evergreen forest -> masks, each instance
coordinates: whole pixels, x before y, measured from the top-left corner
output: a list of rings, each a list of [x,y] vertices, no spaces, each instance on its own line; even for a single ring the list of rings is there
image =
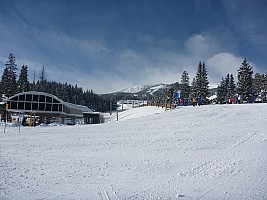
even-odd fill
[[[18,70],[14,53],[10,53],[4,68],[0,85],[0,93],[6,97],[10,97],[20,92],[35,91],[49,93],[54,95],[66,102],[87,106],[93,110],[102,112],[109,111],[112,105],[112,110],[116,109],[116,100],[126,99],[123,93],[99,95],[93,92],[93,90],[84,90],[76,84],[64,83],[53,81],[48,81],[46,77],[46,73],[44,64],[40,70],[39,75],[36,79],[35,72],[32,83],[29,79],[28,69],[27,65],[22,65],[18,77],[17,74]],[[232,99],[240,98],[241,99],[240,103],[244,102],[254,102],[256,98],[262,102],[266,102],[267,88],[267,74],[262,74],[256,73],[253,77],[253,68],[245,58],[237,71],[237,75],[235,78],[233,74],[226,74],[226,76],[222,78],[220,83],[216,89],[216,103],[233,103]],[[142,98],[147,95],[147,99],[151,98],[159,102],[166,98],[170,100],[175,97],[175,91],[180,91],[180,99],[186,99],[191,100],[194,98],[199,99],[203,99],[205,103],[210,103],[206,98],[211,95],[209,87],[208,72],[204,62],[199,62],[196,73],[191,82],[187,71],[183,71],[181,77],[181,81],[170,85],[163,93],[155,94],[150,97],[146,94],[142,94]]]
[[[87,106],[93,110],[101,112],[109,111],[110,109],[111,100],[101,96],[93,92],[93,90],[84,90],[76,85],[72,85],[68,83],[62,83],[54,81],[48,81],[46,77],[45,66],[43,65],[40,71],[40,75],[36,78],[34,77],[32,82],[29,81],[28,67],[25,65],[22,66],[18,77],[17,76],[17,70],[18,70],[14,54],[10,53],[3,72],[2,77],[0,84],[0,94],[9,97],[21,92],[34,91],[49,93],[54,95],[66,102],[81,105]],[[116,102],[112,102],[113,108]]]

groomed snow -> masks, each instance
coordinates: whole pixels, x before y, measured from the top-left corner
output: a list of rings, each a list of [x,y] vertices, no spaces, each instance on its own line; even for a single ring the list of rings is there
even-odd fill
[[[51,200],[82,199],[96,200],[115,199],[169,199],[191,199],[195,200],[206,199],[267,199],[267,104],[247,104],[245,105],[214,105],[198,107],[181,107],[174,110],[163,112],[161,108],[150,116],[141,114],[144,108],[137,108],[135,118],[128,116],[127,120],[111,123],[95,125],[22,128],[20,134],[17,127],[7,127],[6,133],[0,132],[0,199],[34,200],[39,199]],[[134,108],[127,112],[134,112]]]

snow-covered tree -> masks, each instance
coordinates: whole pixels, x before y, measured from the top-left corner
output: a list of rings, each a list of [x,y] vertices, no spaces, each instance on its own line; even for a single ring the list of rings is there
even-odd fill
[[[237,79],[238,77],[237,87],[238,95],[240,95],[241,96],[243,100],[248,100],[246,101],[252,102],[253,100],[254,94],[252,81],[252,77],[253,73],[252,68],[245,58],[238,70]]]

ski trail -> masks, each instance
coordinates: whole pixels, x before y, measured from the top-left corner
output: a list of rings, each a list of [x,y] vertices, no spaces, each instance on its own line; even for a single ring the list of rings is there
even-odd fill
[[[103,186],[99,185],[98,184],[99,193],[100,191],[100,196],[102,200],[109,200],[109,198],[106,191],[104,190]]]
[[[103,185],[98,185],[99,193],[100,191],[100,196],[102,200],[119,200],[118,196],[117,198],[116,192],[113,191],[111,185],[110,187],[106,187]]]
[[[225,182],[227,180],[223,180],[220,182],[215,186],[209,190],[201,196],[195,200],[200,200],[207,196],[209,194],[221,187]],[[243,169],[239,169],[236,173],[234,173],[229,177],[226,179],[229,180],[233,178],[237,175],[243,171]]]

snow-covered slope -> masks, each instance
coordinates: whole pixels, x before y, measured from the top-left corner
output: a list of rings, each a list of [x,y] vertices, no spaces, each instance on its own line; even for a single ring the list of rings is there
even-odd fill
[[[148,91],[146,92],[152,95],[156,92],[161,89],[164,89],[166,86],[166,84],[161,84],[157,85],[150,87]]]
[[[133,86],[122,91],[122,92],[127,93],[137,93],[142,92],[147,93],[151,95],[154,95],[152,94],[158,91],[158,90],[166,88],[167,85],[165,84],[160,84],[156,85],[152,85],[154,86],[148,85],[139,85]]]
[[[8,127],[5,134],[1,133],[0,142],[0,199],[15,199],[24,200],[43,199],[47,200],[62,199],[111,199],[161,199],[267,199],[267,121],[266,117],[267,109],[267,104],[248,104],[246,105],[218,105],[198,107],[181,107],[175,110],[163,112],[161,108],[152,115],[144,117],[147,110],[136,109],[136,119],[128,116],[127,120],[111,123],[79,126],[22,128],[18,134],[18,128]],[[129,112],[134,113],[134,108]]]
[[[135,85],[137,86],[133,86],[122,91],[122,92],[127,93],[137,93],[146,89],[150,86],[146,85]]]

